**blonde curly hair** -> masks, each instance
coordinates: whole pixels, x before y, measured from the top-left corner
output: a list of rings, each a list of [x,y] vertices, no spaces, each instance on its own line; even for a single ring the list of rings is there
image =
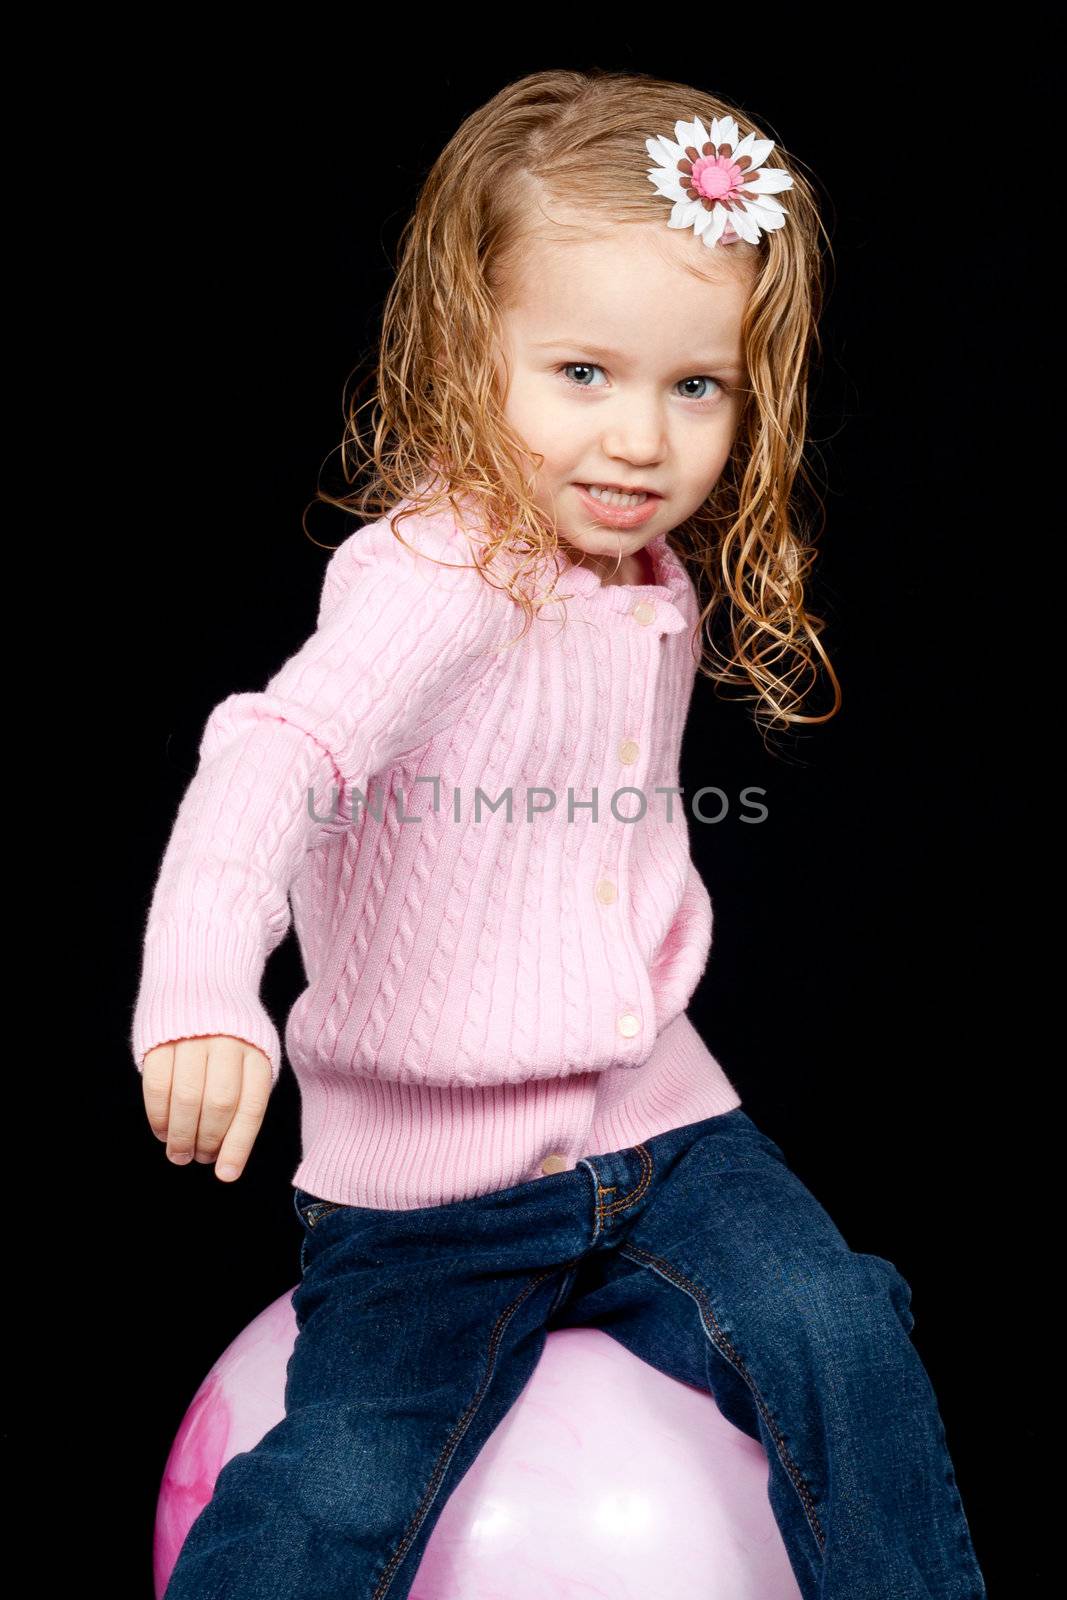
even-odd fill
[[[483,574],[490,582],[495,552],[508,551],[506,587],[530,621],[546,597],[529,593],[521,580],[556,555],[558,531],[532,499],[531,453],[506,420],[498,373],[501,306],[522,259],[530,182],[546,196],[619,223],[665,221],[665,203],[649,183],[645,137],[683,120],[734,117],[743,133],[768,136],[731,104],[690,86],[636,73],[595,70],[537,72],[509,84],[465,120],[431,167],[399,239],[397,270],[386,300],[376,373],[367,372],[347,406],[341,457],[348,485],[370,468],[365,487],[339,496],[319,487],[314,498],[371,520],[391,514],[400,500],[412,502],[392,522],[395,536],[405,516],[449,508],[461,516],[460,501],[472,497],[485,532]],[[824,294],[819,236],[825,236],[811,183],[777,140],[773,160],[792,176],[786,226],[720,250],[743,261],[753,280],[741,330],[748,380],[731,455],[707,500],[669,535],[671,546],[692,573],[701,608],[694,644],[699,670],[722,686],[741,684],[763,731],[828,721],[842,703],[839,682],[818,637],[825,623],[804,610],[804,582],[815,558],[813,533],[799,509],[798,485],[812,488],[805,461],[808,368]],[[820,716],[800,711],[817,675],[816,653],[833,685],[833,705]],[[372,441],[364,446],[359,415],[374,406]],[[373,381],[371,397],[359,401],[359,388]]]

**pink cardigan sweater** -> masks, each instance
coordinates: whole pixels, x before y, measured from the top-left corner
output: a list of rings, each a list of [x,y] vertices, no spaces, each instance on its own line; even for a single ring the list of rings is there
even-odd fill
[[[686,804],[678,786],[680,744],[696,672],[691,643],[698,605],[689,576],[662,534],[649,543],[656,583],[605,586],[594,573],[558,562],[557,594],[520,641],[522,610],[468,566],[479,524],[472,507],[462,523],[451,511],[407,518],[399,532],[430,560],[401,546],[386,517],[356,531],[333,554],[326,569],[316,631],[259,693],[234,693],[211,711],[160,869],[146,924],[131,1043],[137,1068],[155,1044],[212,1033],[238,1036],[266,1053],[276,1083],[282,1057],[279,1036],[258,995],[266,959],[294,922],[307,983],[287,1018],[284,1044],[301,1092],[302,1156],[291,1183],[341,1204],[402,1209],[436,1205],[510,1186],[740,1105],[739,1096],[685,1013],[710,954],[710,897],[690,858]]]

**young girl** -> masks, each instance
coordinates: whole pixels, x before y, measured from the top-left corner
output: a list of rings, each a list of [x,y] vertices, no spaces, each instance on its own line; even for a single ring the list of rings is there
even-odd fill
[[[245,1166],[281,1064],[280,1040],[258,997],[265,960],[294,919],[308,982],[288,1019],[284,1043],[302,1093],[302,1158],[292,1180],[303,1240],[283,1421],[226,1465],[173,1570],[167,1600],[401,1600],[448,1497],[524,1388],[552,1327],[601,1326],[647,1362],[712,1394],[723,1414],[767,1450],[770,1502],[804,1597],[970,1600],[985,1594],[930,1382],[911,1341],[910,1287],[889,1260],[855,1251],[760,1130],[685,1012],[710,953],[711,901],[691,859],[679,750],[696,671],[748,685],[766,726],[806,720],[799,691],[818,633],[802,602],[810,553],[796,533],[790,495],[802,460],[806,360],[817,313],[819,223],[811,187],[773,144],[707,92],[639,75],[558,71],[514,82],[466,121],[431,170],[407,229],[385,316],[371,487],[337,504],[378,515],[338,547],[327,565],[316,631],[260,693],[235,693],[212,711],[154,890],[131,1040],[150,1121],[174,1161],[210,1160],[225,1181]],[[712,671],[700,652],[714,618],[731,644]]]

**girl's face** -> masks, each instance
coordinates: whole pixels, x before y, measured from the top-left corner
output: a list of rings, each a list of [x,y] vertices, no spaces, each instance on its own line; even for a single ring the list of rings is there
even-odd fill
[[[679,525],[704,502],[726,464],[743,408],[742,318],[754,277],[754,260],[729,256],[743,246],[709,249],[689,230],[672,230],[663,225],[627,225],[608,230],[608,237],[577,242],[537,238],[523,258],[522,280],[501,316],[508,373],[498,364],[508,420],[529,448],[545,457],[534,481],[534,502],[556,521],[561,546],[608,582],[649,582],[639,553],[651,538]],[[608,525],[584,491],[590,485],[650,491],[637,526],[621,529]],[[555,210],[561,221],[582,224],[581,213]],[[686,260],[703,274],[700,280],[682,268]]]

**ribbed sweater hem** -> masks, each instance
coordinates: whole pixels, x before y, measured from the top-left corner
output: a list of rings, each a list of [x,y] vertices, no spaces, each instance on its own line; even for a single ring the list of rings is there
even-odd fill
[[[345,1205],[389,1209],[412,1209],[436,1206],[514,1186],[542,1176],[542,1161],[557,1154],[572,1168],[581,1157],[627,1148],[667,1130],[728,1112],[741,1104],[740,1096],[684,1012],[661,1031],[650,1057],[643,1064],[483,1089],[415,1086],[383,1078],[301,1075],[302,1157],[292,1179],[293,1186]]]

